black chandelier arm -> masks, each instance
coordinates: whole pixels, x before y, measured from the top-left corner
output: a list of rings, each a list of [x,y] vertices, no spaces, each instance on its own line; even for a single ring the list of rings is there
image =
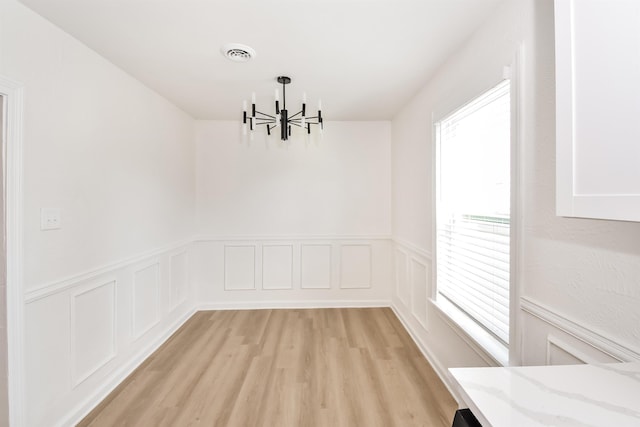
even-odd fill
[[[295,117],[301,114],[302,114],[302,110],[288,117],[290,118],[290,119]]]
[[[305,124],[308,124],[317,125],[321,124],[321,122],[315,121],[305,120]],[[301,125],[301,119],[296,119],[292,120],[292,123],[300,123]]]
[[[276,119],[276,117],[262,112],[256,110],[256,114],[260,114],[261,115],[272,119]],[[262,118],[260,117],[254,116],[256,117],[254,118]]]

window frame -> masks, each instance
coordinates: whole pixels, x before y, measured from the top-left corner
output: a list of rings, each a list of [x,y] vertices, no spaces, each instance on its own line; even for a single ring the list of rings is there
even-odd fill
[[[520,184],[522,180],[523,169],[520,158],[522,135],[521,136],[522,88],[521,64],[523,53],[523,47],[519,45],[512,63],[503,69],[502,77],[492,79],[483,89],[472,94],[442,114],[433,113],[431,118],[432,142],[432,284],[431,302],[440,316],[487,364],[497,366],[517,366],[521,364],[521,356],[518,350],[521,346],[521,335],[518,330],[521,320],[519,298],[520,269],[522,250],[520,238],[521,226],[522,199],[520,195]],[[507,347],[464,312],[439,294],[437,286],[437,188],[439,170],[437,125],[444,119],[492,89],[506,79],[510,79],[511,129],[510,148],[511,178],[510,249],[509,300],[509,343]]]

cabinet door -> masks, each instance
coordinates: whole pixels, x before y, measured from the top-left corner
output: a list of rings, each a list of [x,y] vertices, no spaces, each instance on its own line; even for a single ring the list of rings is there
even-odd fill
[[[556,73],[556,213],[561,216],[640,221],[640,0],[555,0]]]

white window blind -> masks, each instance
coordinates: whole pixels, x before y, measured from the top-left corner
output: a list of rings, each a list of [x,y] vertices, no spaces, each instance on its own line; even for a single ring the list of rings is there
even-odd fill
[[[435,124],[438,142],[437,165],[437,209],[436,228],[437,288],[439,296],[447,299],[502,342],[508,345],[509,335],[510,232],[510,82],[506,80],[497,86]]]

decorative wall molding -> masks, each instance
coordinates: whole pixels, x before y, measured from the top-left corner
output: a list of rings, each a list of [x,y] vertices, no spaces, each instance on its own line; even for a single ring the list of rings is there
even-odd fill
[[[340,240],[349,241],[374,241],[379,240],[392,241],[391,235],[229,235],[225,236],[217,235],[198,235],[193,238],[192,242],[224,242],[247,241],[312,241],[316,240],[329,241]]]
[[[119,385],[125,379],[163,344],[195,313],[195,310],[191,309],[171,323],[167,329],[150,343],[141,349],[124,364],[112,372],[102,383],[102,385],[89,395],[85,397],[54,426],[59,427],[72,426],[77,424]]]
[[[408,285],[410,276],[408,268],[409,254],[405,251],[396,247],[394,261],[395,259],[395,279],[396,281],[395,286],[396,294],[401,302],[406,306],[409,306],[410,294],[410,290],[408,289]]]
[[[187,300],[187,292],[189,276],[188,269],[188,254],[186,250],[182,250],[170,255],[169,267],[170,271],[169,278],[170,276],[170,294],[171,298],[170,309],[172,311]],[[177,271],[178,269],[176,265],[183,258],[183,265],[177,265],[182,268],[182,271]]]
[[[574,359],[579,363],[585,364],[589,363],[591,364],[598,363],[598,361],[563,340],[552,335],[548,335],[547,340],[547,344],[545,362],[546,365],[558,365],[553,361],[554,353],[559,353],[553,349],[559,349],[561,353],[565,353]]]
[[[199,302],[227,305],[247,304],[251,307],[272,306],[295,306],[299,302],[310,301],[313,307],[317,301],[352,301],[360,306],[359,301],[386,301],[387,306],[391,299],[393,276],[391,240],[329,240],[324,237],[316,239],[304,237],[298,240],[285,239],[267,240],[239,240],[217,239],[194,243],[191,250],[193,262],[191,280]],[[230,266],[246,274],[253,273],[257,285],[241,292],[234,286],[230,286],[228,271]],[[255,247],[255,257],[239,257],[247,260],[234,259],[230,262],[229,247]]]
[[[333,308],[370,308],[391,307],[390,301],[386,300],[366,300],[297,300],[275,301],[249,301],[209,303],[201,303],[197,305],[196,311],[221,310],[242,310],[265,309],[310,309]]]
[[[134,341],[138,339],[160,322],[161,298],[161,287],[160,262],[156,259],[133,271],[133,278],[131,298],[132,304],[132,313],[131,320],[132,336]],[[150,321],[145,325],[138,325],[142,322],[137,321],[141,308],[138,303],[142,301],[149,302],[148,296],[144,299],[138,297],[138,287],[146,284],[138,282],[138,275],[147,271],[153,269],[154,275],[152,296],[153,300],[150,308],[153,310],[153,315]]]
[[[193,239],[186,239],[181,241],[168,245],[108,264],[71,276],[43,285],[35,289],[26,291],[24,297],[24,302],[28,304],[39,299],[53,295],[67,290],[77,286],[82,283],[108,273],[114,270],[120,269],[146,260],[160,255],[167,252],[188,246]]]
[[[79,421],[72,409],[75,402],[86,402],[87,413],[107,395],[101,395],[95,401],[85,400],[85,396],[92,396],[108,385],[111,390],[143,361],[131,362],[140,354],[150,355],[149,346],[158,346],[168,338],[166,331],[179,318],[189,311],[195,303],[189,299],[189,265],[190,247],[182,243],[167,246],[164,251],[157,250],[113,264],[113,269],[102,268],[76,276],[36,294],[29,300],[23,299],[23,306],[29,308],[30,317],[41,319],[70,319],[66,322],[60,321],[52,332],[60,336],[62,348],[67,345],[68,351],[57,352],[46,368],[66,373],[55,378],[68,376],[69,380],[53,382],[46,393],[34,395],[35,399],[29,400],[30,410],[25,415],[29,424],[73,425],[69,423],[55,424],[61,419]],[[38,379],[31,376],[27,385],[31,391],[38,386]],[[33,366],[34,357],[26,360]],[[124,376],[117,376],[126,369]],[[45,376],[51,371],[44,371]]]
[[[521,310],[535,317],[587,344],[597,350],[610,356],[615,359],[631,362],[631,361],[640,362],[640,351],[634,348],[617,343],[611,338],[603,334],[598,333],[584,327],[569,318],[530,298],[526,297],[521,297]]]
[[[427,332],[428,330],[428,302],[431,292],[431,267],[430,263],[423,262],[412,256],[409,261],[410,265],[410,273],[409,273],[411,289],[411,312],[414,317]],[[422,275],[417,268],[422,268],[424,272]],[[417,265],[421,267],[416,268]]]
[[[72,389],[76,387],[115,358],[117,353],[116,342],[116,304],[117,280],[113,278],[106,281],[101,281],[96,284],[92,284],[82,289],[70,294],[70,314],[71,380]],[[83,370],[79,370],[79,361],[82,349],[87,352],[95,351],[97,346],[81,341],[83,337],[78,337],[78,330],[91,329],[93,339],[105,339],[104,330],[96,329],[97,325],[89,323],[93,321],[106,319],[96,319],[96,313],[100,312],[94,301],[88,301],[94,305],[88,309],[79,310],[80,299],[90,298],[90,294],[101,291],[110,296],[111,301],[107,301],[103,298],[99,299],[101,303],[107,302],[111,305],[106,307],[107,311],[103,313],[109,316],[108,322],[111,336],[107,336],[107,344],[106,353],[93,360],[91,365]],[[91,319],[79,317],[79,311],[92,315]],[[107,286],[112,288],[103,291]]]
[[[294,265],[294,245],[290,243],[272,243],[262,245],[262,290],[288,290],[293,289]],[[287,266],[279,270],[275,266],[283,263]],[[280,256],[280,262],[275,260]]]
[[[253,244],[224,244],[224,289],[228,291],[249,290],[256,290],[256,252],[257,245]]]
[[[333,280],[332,274],[333,270],[332,253],[332,244],[324,244],[316,243],[312,244],[300,244],[300,289],[331,289]]]
[[[372,278],[372,249],[371,244],[361,244],[340,244],[340,283],[339,287],[342,289],[366,289],[371,288]]]
[[[395,237],[394,236],[391,240],[399,246],[412,252],[417,255],[421,256],[426,259],[430,260],[433,258],[431,252],[419,247],[412,243],[402,239]]]

